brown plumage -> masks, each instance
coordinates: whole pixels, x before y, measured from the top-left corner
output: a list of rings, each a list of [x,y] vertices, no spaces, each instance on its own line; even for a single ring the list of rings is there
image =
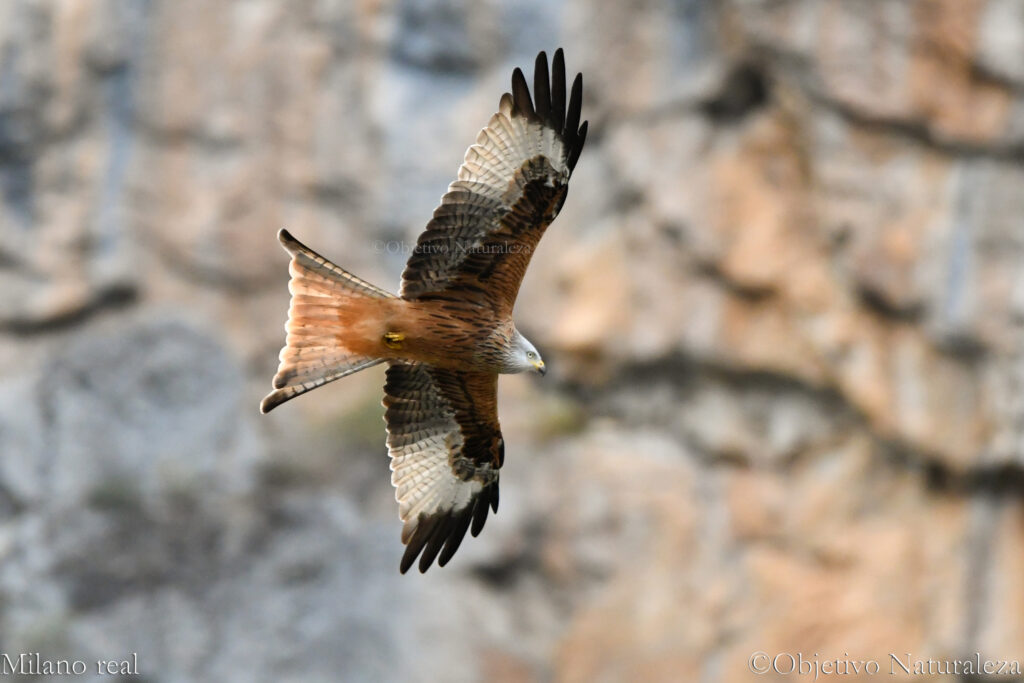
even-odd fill
[[[567,101],[564,59],[559,48],[548,71],[547,55],[539,53],[535,67],[533,100],[521,70],[513,71],[512,93],[501,96],[498,110],[467,152],[459,172],[418,241],[404,271],[398,297],[362,281],[315,253],[282,229],[278,237],[291,256],[290,304],[286,342],[271,392],[260,405],[263,412],[323,384],[385,361],[388,365],[384,402],[388,447],[406,548],[400,567],[403,573],[418,559],[423,572],[437,559],[442,567],[452,557],[468,530],[475,536],[498,503],[498,472],[505,454],[497,415],[496,394],[498,374],[531,370],[544,374],[544,364],[536,350],[516,329],[511,316],[519,287],[537,243],[564,203],[568,181],[584,144],[588,123],[580,123],[583,78],[577,74]]]

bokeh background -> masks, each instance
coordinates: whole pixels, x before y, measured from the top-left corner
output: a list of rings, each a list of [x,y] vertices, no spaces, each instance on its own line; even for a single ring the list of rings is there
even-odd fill
[[[901,657],[1024,659],[1024,3],[1015,0],[710,0],[352,1],[6,0],[0,4],[0,651],[93,661],[137,655],[142,681],[747,681],[754,651],[859,660]],[[381,367],[361,373],[259,416],[285,332],[287,261],[274,236],[281,226],[358,275],[394,290],[409,249],[517,67],[563,45],[570,71],[583,71],[590,134],[564,210],[536,253],[517,307],[518,324],[546,355],[548,377],[503,377],[499,402],[507,446],[500,513],[441,570],[399,576],[399,526],[384,445]],[[942,674],[914,680],[974,680]]]

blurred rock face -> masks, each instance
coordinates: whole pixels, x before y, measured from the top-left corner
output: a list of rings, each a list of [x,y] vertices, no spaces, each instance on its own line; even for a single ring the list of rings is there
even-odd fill
[[[746,680],[752,652],[818,652],[824,657],[1019,657],[1024,635],[1024,224],[1023,13],[1013,0],[801,0],[517,3],[151,2],[28,1],[0,3],[0,649],[97,660],[137,653],[146,680]],[[388,480],[378,369],[355,375],[259,419],[256,408],[276,365],[287,301],[285,259],[273,236],[281,225],[357,274],[389,287],[476,132],[492,112],[512,70],[560,44],[585,79],[585,112],[593,130],[564,210],[533,259],[516,317],[553,368],[545,380],[502,379],[502,418],[508,447],[500,514],[444,570],[399,578],[399,527]]]

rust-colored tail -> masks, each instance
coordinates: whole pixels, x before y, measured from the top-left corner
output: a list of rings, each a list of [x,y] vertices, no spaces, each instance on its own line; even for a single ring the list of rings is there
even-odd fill
[[[382,318],[389,300],[396,300],[393,295],[352,275],[305,246],[283,229],[278,236],[284,247],[291,254],[289,291],[291,295],[286,343],[280,354],[280,364],[273,381],[274,391],[264,398],[260,407],[263,413],[300,394],[384,361],[376,353],[383,327]]]

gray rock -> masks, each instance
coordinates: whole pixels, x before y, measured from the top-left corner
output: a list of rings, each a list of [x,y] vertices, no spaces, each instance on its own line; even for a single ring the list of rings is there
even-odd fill
[[[245,426],[239,412],[241,373],[237,363],[217,340],[181,322],[159,320],[103,330],[74,339],[54,360],[40,381],[39,397],[44,426],[43,464],[48,489],[46,498],[58,507],[74,507],[109,496],[128,496],[148,500],[179,491],[213,491],[236,473],[229,472]]]

